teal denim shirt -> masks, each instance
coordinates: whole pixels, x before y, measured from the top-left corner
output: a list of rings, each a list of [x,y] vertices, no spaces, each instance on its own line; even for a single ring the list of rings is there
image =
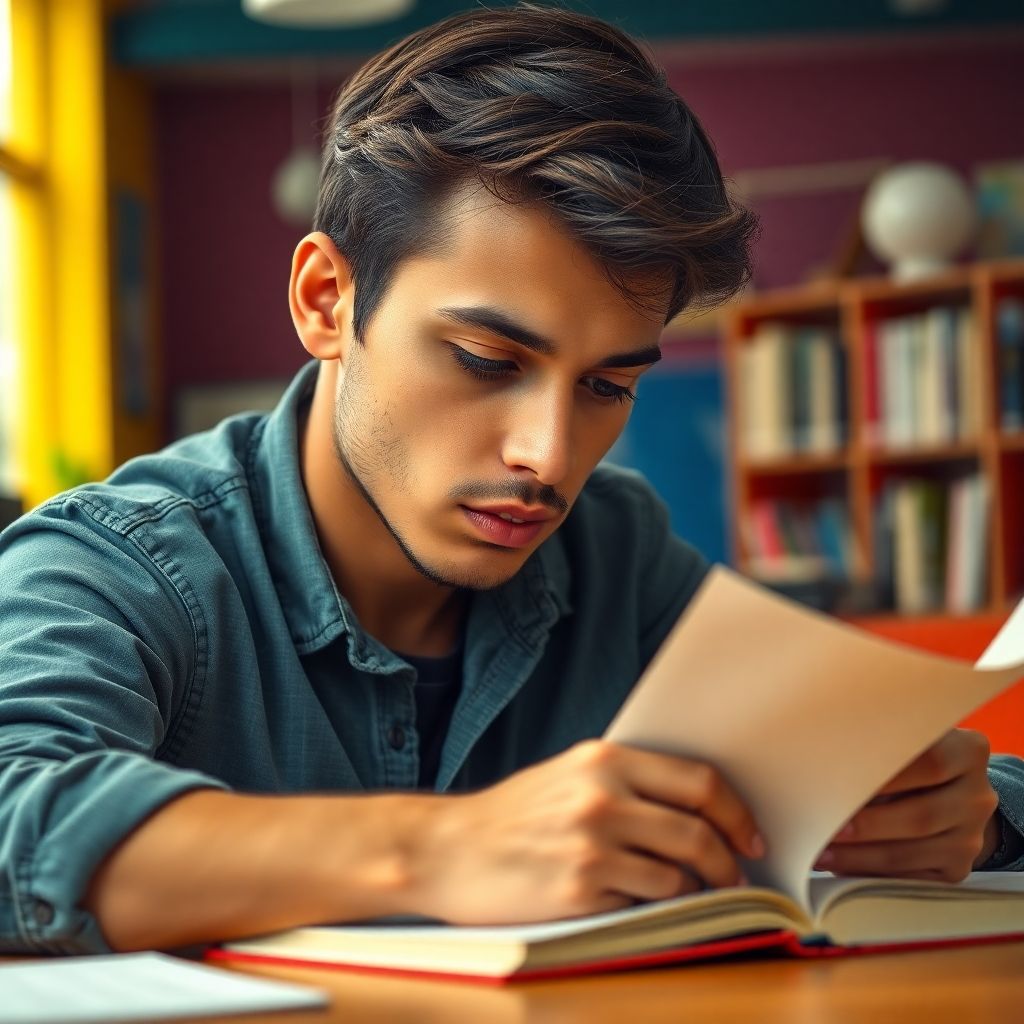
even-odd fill
[[[0,950],[79,953],[108,949],[96,920],[78,904],[104,855],[148,816],[185,791],[207,787],[262,793],[343,792],[417,788],[418,762],[413,668],[363,630],[323,561],[299,472],[298,423],[312,392],[317,363],[303,368],[273,414],[235,416],[215,429],[126,464],[105,482],[68,491],[21,518],[0,536]],[[670,533],[666,508],[638,474],[602,465],[592,474],[563,525],[503,587],[473,595],[467,625],[462,689],[444,745],[436,790],[479,788],[604,730],[702,579],[707,565],[693,549]],[[1009,758],[993,775],[1015,827],[1024,829],[1024,769]]]

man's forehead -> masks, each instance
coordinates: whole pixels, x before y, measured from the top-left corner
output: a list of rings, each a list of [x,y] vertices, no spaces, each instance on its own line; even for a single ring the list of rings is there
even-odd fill
[[[481,256],[491,259],[498,258],[507,275],[517,263],[529,262],[532,250],[542,257],[556,256],[560,265],[581,272],[602,290],[607,284],[609,297],[615,305],[625,299],[600,260],[579,240],[551,207],[536,198],[512,203],[495,196],[481,185],[459,189],[437,208],[438,225],[446,243],[431,253],[434,258],[473,266]],[[633,269],[615,268],[614,275],[632,295],[642,300],[631,305],[637,316],[649,320],[655,329],[663,327],[675,285],[675,271],[668,266]]]

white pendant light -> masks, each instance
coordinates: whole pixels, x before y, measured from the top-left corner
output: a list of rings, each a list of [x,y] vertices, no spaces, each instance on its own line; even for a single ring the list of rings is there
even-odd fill
[[[316,73],[314,68],[305,67],[299,62],[293,70],[291,88],[291,110],[292,148],[275,172],[271,181],[271,200],[274,210],[285,223],[307,232],[310,228],[316,209],[320,166],[320,153],[316,141],[317,104]]]
[[[255,20],[287,27],[352,27],[394,20],[408,13],[415,5],[415,0],[242,0],[243,13]]]

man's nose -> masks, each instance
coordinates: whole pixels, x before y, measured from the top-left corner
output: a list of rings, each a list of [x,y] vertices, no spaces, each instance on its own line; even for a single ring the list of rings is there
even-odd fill
[[[513,412],[506,430],[503,451],[503,461],[510,469],[530,471],[541,484],[556,486],[570,474],[573,461],[573,414],[574,396],[553,387],[542,396],[525,396],[522,402]]]

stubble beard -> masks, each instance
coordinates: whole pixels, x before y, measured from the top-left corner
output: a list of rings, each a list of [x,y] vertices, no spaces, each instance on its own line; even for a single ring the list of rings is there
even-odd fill
[[[332,432],[333,444],[336,456],[345,474],[386,529],[412,568],[423,577],[435,585],[457,590],[482,591],[493,589],[507,580],[492,581],[476,574],[433,568],[422,561],[382,510],[366,481],[373,478],[375,465],[386,475],[394,475],[400,482],[407,482],[407,473],[395,471],[398,466],[408,468],[403,459],[405,453],[400,440],[385,441],[382,437],[377,444],[359,441],[352,416],[345,411],[354,407],[353,396],[344,386],[336,395]],[[369,432],[371,437],[376,433],[380,433],[380,429]]]

